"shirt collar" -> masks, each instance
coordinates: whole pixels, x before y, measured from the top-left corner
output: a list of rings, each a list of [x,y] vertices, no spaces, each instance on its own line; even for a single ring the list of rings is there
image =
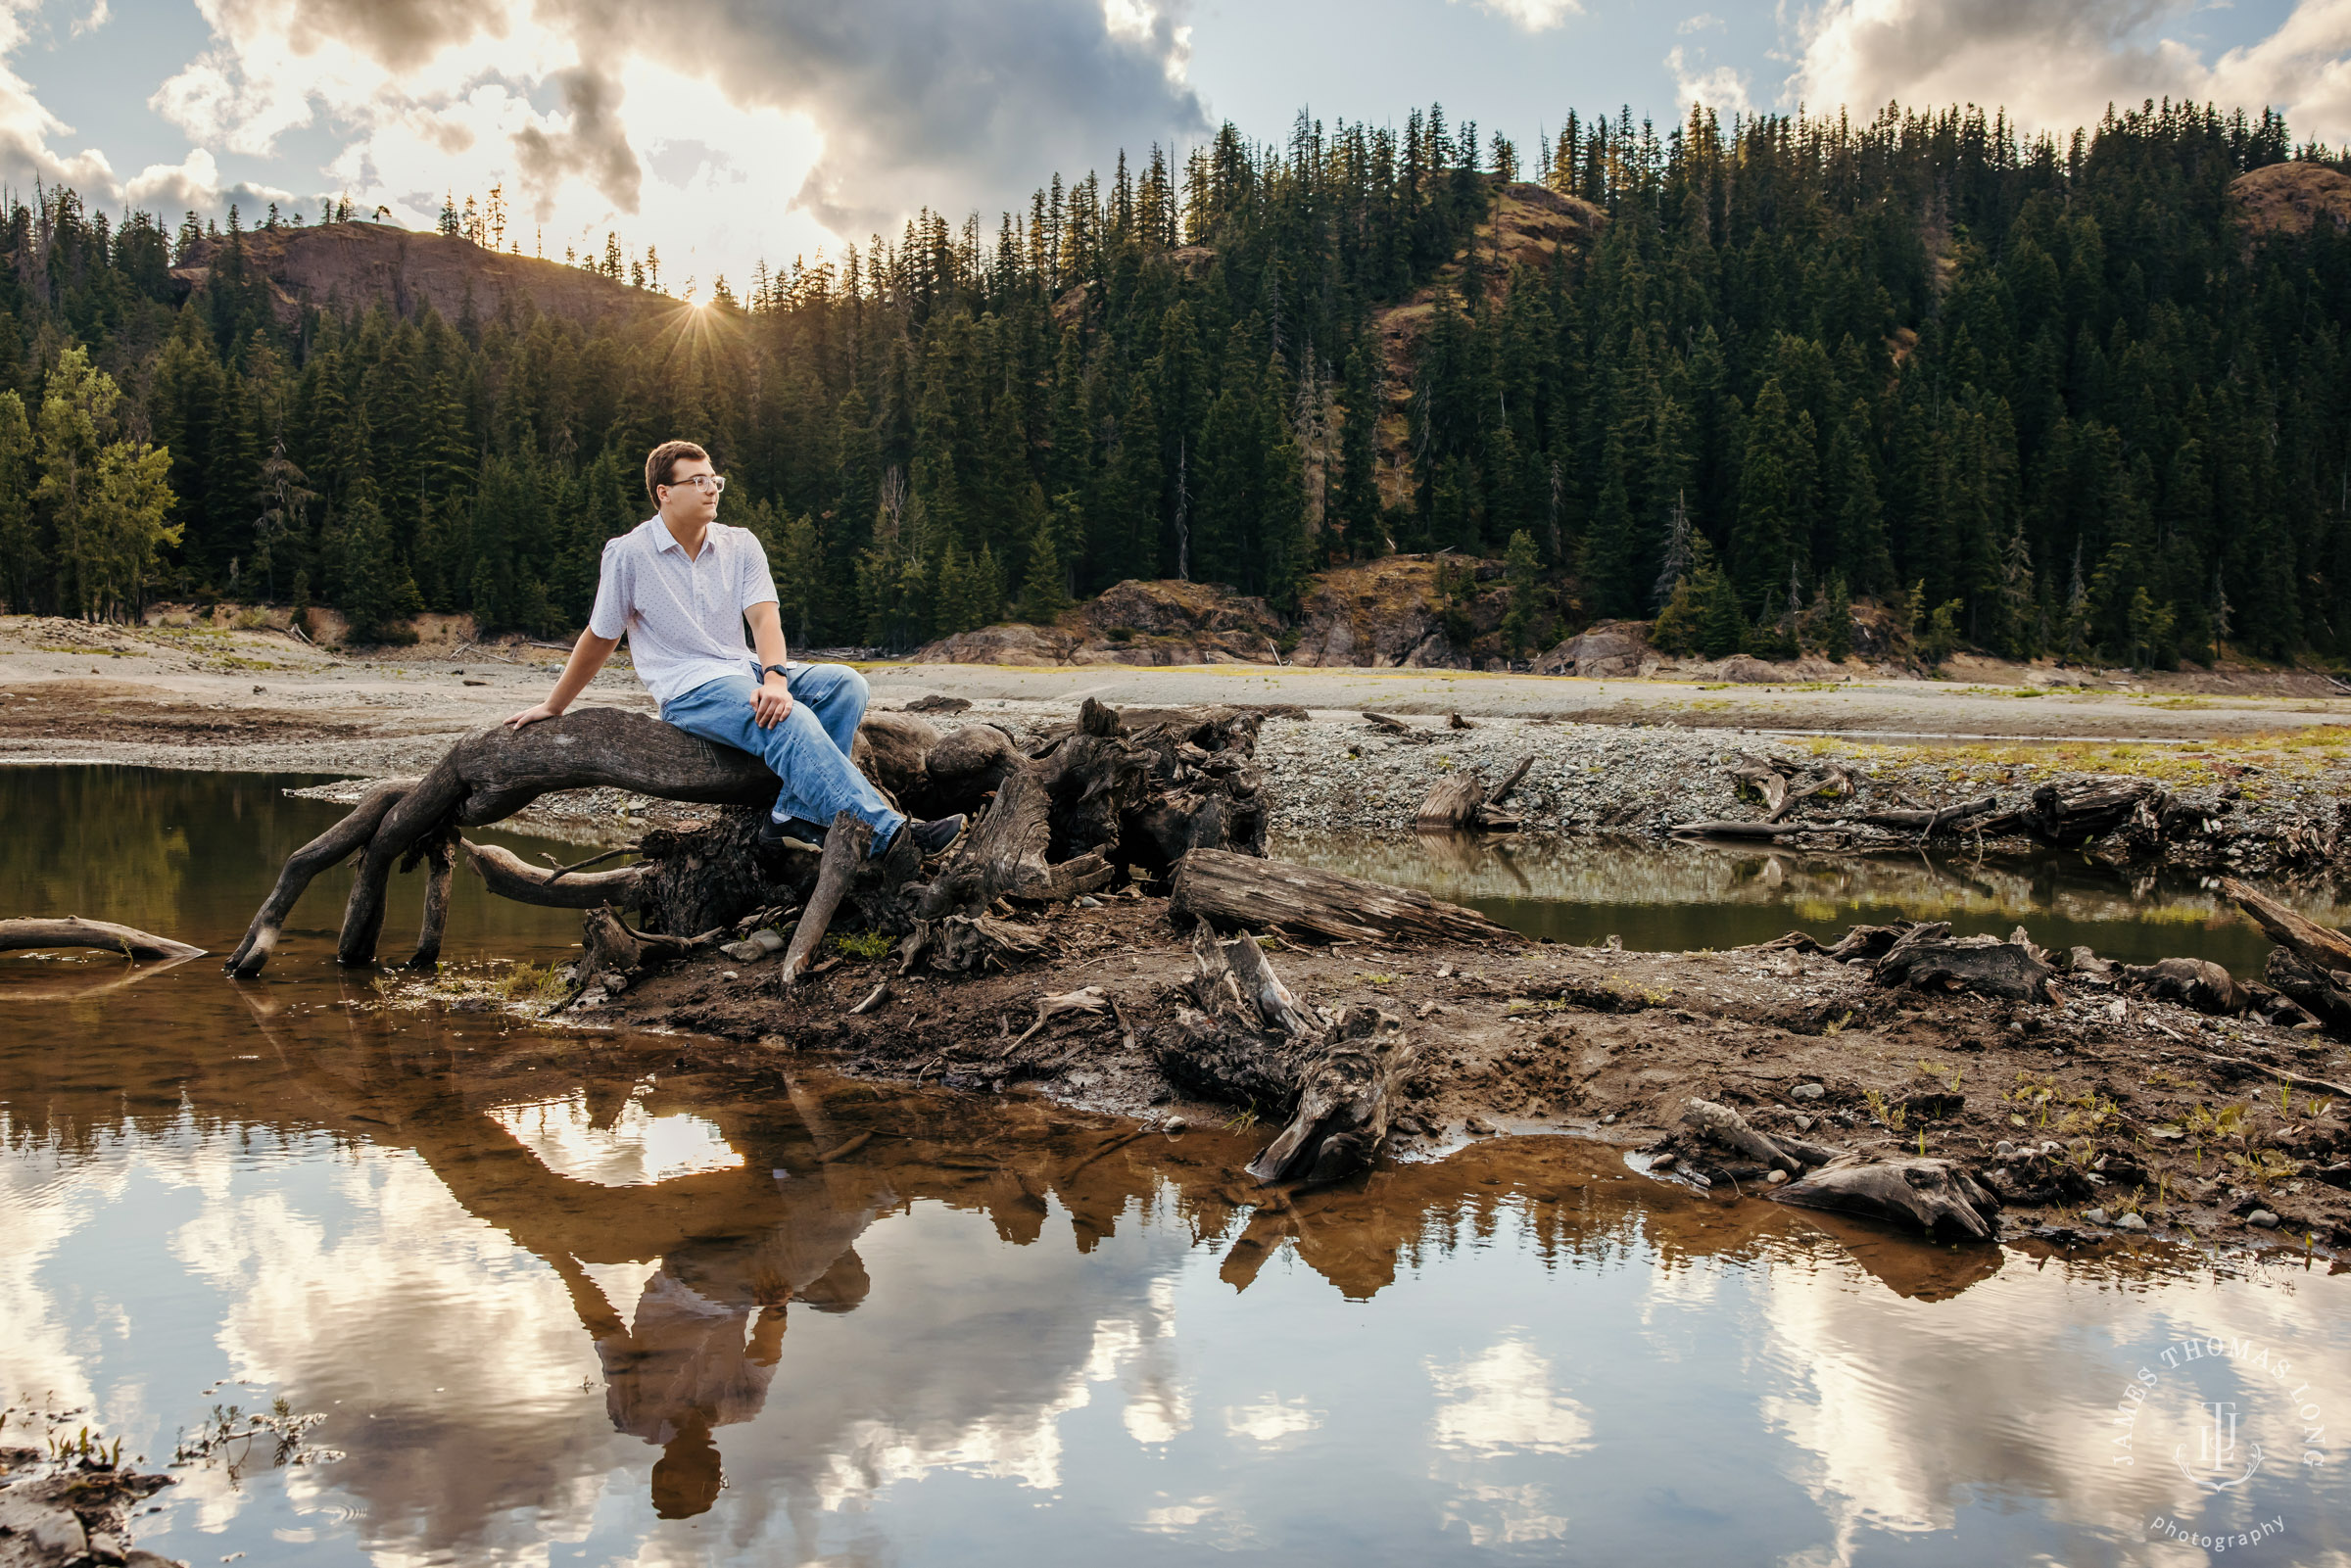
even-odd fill
[[[656,513],[655,517],[649,520],[656,531],[656,551],[674,549],[684,556],[683,545],[668,530],[665,519]],[[706,531],[704,541],[704,552],[715,548],[714,524],[713,531]]]

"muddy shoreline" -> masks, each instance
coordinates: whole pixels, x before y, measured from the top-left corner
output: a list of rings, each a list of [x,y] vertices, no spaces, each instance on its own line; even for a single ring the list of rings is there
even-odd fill
[[[1399,1017],[1419,1048],[1390,1142],[1390,1160],[1426,1161],[1497,1135],[1566,1135],[1622,1148],[1638,1170],[1722,1204],[1762,1201],[1763,1182],[1651,1169],[1696,1098],[1733,1107],[1757,1129],[1881,1158],[1947,1158],[2002,1197],[1998,1238],[2069,1245],[2135,1239],[2331,1253],[2351,1245],[2350,1098],[2282,1083],[2343,1082],[2345,1056],[2337,1041],[2246,1018],[2217,1018],[2087,978],[2068,978],[2051,1004],[1924,992],[1874,980],[1867,966],[1791,950],[1650,953],[1546,944],[1319,946],[1276,942],[1271,956],[1288,986],[1313,1006],[1368,1005]],[[570,1027],[676,1031],[680,1069],[733,1074],[754,1085],[810,1052],[850,1076],[944,1085],[978,1094],[1027,1093],[1161,1127],[1217,1127],[1269,1141],[1282,1119],[1277,1110],[1192,1099],[1162,1068],[1193,966],[1163,899],[1133,895],[1039,915],[1051,956],[1010,972],[964,977],[896,974],[894,959],[838,954],[828,971],[780,993],[777,961],[705,956],[649,973],[607,1001],[510,1003],[460,977],[400,986],[408,1003],[506,1009]],[[1088,985],[1108,991],[1117,1012],[1057,1018],[1025,1040],[1040,997]]]

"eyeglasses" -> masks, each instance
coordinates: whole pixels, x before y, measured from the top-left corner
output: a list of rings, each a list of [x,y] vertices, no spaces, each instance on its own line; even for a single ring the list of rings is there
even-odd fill
[[[714,475],[691,475],[671,482],[671,488],[691,483],[705,495],[723,494],[728,482],[724,476]]]

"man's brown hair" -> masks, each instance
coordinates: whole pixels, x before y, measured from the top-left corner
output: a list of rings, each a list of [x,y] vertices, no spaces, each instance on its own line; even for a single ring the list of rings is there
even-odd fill
[[[688,441],[672,440],[656,446],[648,455],[646,465],[646,484],[649,499],[658,507],[658,488],[672,483],[673,468],[681,460],[709,460],[707,451],[698,445]]]

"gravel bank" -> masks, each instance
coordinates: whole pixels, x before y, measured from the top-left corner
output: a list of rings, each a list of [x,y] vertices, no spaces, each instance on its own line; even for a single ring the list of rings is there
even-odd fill
[[[2187,862],[2258,871],[2311,855],[2293,843],[2334,836],[2351,779],[2351,736],[2326,731],[2190,747],[2096,743],[1875,746],[1678,729],[1490,719],[1459,731],[1442,719],[1405,719],[1413,735],[1384,736],[1356,716],[1319,715],[1310,720],[1269,719],[1260,736],[1259,758],[1278,789],[1275,830],[1407,830],[1428,789],[1461,769],[1472,769],[1493,784],[1530,754],[1534,764],[1510,803],[1531,832],[1571,833],[1607,831],[1662,834],[1678,824],[1705,819],[1759,820],[1761,807],[1740,796],[1729,770],[1744,756],[1790,760],[1808,771],[1843,764],[1857,780],[1857,796],[1838,813],[1896,808],[1931,809],[1994,796],[2005,806],[2024,803],[2040,784],[2114,775],[2150,779],[2206,818]]]

